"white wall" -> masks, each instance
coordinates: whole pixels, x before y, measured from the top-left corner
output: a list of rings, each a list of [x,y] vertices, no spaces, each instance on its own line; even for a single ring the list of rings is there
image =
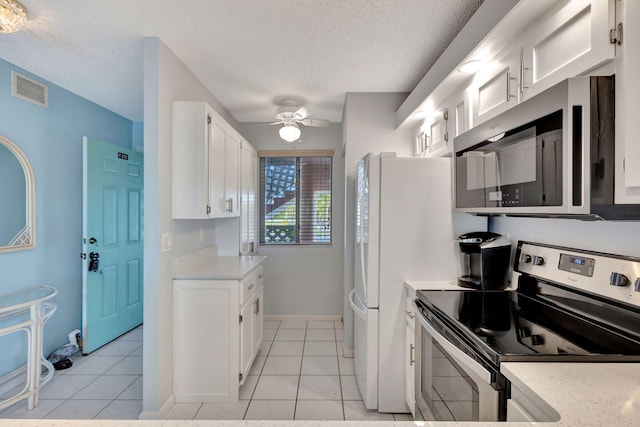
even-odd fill
[[[264,306],[265,315],[342,316],[343,301],[342,297],[343,281],[343,257],[344,167],[344,159],[341,155],[342,125],[333,123],[327,128],[302,127],[302,138],[304,142],[295,145],[295,149],[334,149],[333,166],[333,199],[332,220],[333,242],[331,246],[310,245],[306,246],[259,246],[258,253],[268,257],[265,263]],[[258,150],[294,149],[294,145],[283,142],[278,135],[279,126],[268,126],[264,123],[241,123],[240,129],[249,142]]]
[[[354,182],[357,164],[360,158],[370,152],[374,153],[395,151],[400,156],[411,156],[411,142],[413,138],[413,129],[396,129],[395,122],[395,113],[408,95],[404,93],[347,93],[343,122],[343,142],[345,149],[345,212],[344,267],[343,288],[343,312],[345,327],[345,335],[344,348],[348,351],[353,350],[353,315],[347,299],[348,294],[353,287],[353,283],[355,211],[355,191]]]
[[[610,253],[640,257],[640,221],[626,222],[584,221],[569,219],[523,218],[498,217],[490,219],[490,230],[502,234],[509,233],[514,249],[518,240],[524,240]]]
[[[174,258],[213,244],[215,240],[215,220],[172,220],[171,215],[171,178],[172,102],[180,100],[205,101],[218,111],[230,124],[237,127],[237,123],[197,79],[157,37],[144,38],[144,125],[145,179],[144,222],[145,226],[144,273],[145,306],[144,311],[144,348],[143,411],[140,418],[158,418],[173,402],[172,388],[173,343],[172,330],[173,290],[172,283]],[[161,235],[166,232],[172,232],[173,250],[161,253]],[[205,238],[203,242],[199,241],[199,228],[204,227]],[[184,351],[194,351],[190,348]]]

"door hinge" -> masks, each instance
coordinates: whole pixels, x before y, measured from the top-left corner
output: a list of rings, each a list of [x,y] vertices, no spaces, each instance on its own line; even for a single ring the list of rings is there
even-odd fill
[[[611,44],[621,45],[623,41],[623,23],[619,22],[615,28],[611,29],[610,28],[610,33],[609,35]]]
[[[80,258],[81,256],[81,259],[85,260],[86,258],[86,253],[81,253]]]
[[[207,115],[207,124],[211,124],[212,120],[211,116],[209,115]]]
[[[243,316],[241,315],[239,315],[239,323],[242,323],[243,321]]]

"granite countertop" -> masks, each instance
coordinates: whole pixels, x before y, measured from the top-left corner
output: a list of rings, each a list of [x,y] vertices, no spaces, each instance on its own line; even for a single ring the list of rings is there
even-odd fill
[[[218,256],[216,247],[210,247],[183,256],[176,259],[174,269],[174,279],[193,280],[240,280],[264,261],[267,257],[254,255],[248,256]]]

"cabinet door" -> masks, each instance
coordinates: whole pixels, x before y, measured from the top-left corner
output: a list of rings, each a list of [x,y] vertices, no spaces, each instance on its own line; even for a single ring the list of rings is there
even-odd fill
[[[208,167],[208,156],[210,133],[208,118],[211,117],[209,107],[203,102],[174,102],[172,115],[172,218],[191,219],[203,219],[208,218],[209,194]]]
[[[210,203],[211,217],[219,217],[226,216],[227,205],[225,201],[225,147],[227,136],[227,128],[218,118],[212,122],[210,126],[209,159],[209,183]]]
[[[431,119],[431,123],[429,126],[430,141],[427,149],[429,157],[437,157],[451,151],[450,147],[449,134],[447,129],[449,114],[449,110],[446,108],[442,108],[435,113]]]
[[[558,4],[545,13],[525,36],[522,59],[522,85],[519,89],[523,98],[529,98],[567,78],[582,74],[613,58],[615,54],[615,46],[609,42],[609,29],[613,28],[615,15],[614,0],[574,0]]]
[[[263,341],[263,305],[264,287],[260,286],[257,293],[257,296],[253,305],[253,349],[254,359],[257,354]]]
[[[242,141],[241,158],[241,196],[240,243],[240,250],[242,254],[252,254],[256,252],[256,246],[255,241],[257,216],[256,211],[257,206],[256,195],[257,184],[256,180],[257,174],[257,154],[254,148],[246,141]]]
[[[177,349],[174,353],[173,385],[176,402],[223,402],[238,401],[239,346],[238,322],[239,310],[239,287],[237,281],[206,280],[174,280],[174,348]]]
[[[248,187],[248,232],[249,252],[253,254],[257,254],[258,240],[258,182],[259,160],[256,151],[252,149],[251,158],[251,164],[249,172],[249,177],[250,183]]]
[[[637,81],[637,75],[640,64],[640,29],[637,25],[637,19],[640,15],[640,1],[627,1],[617,2],[617,21],[624,23],[624,31],[622,44],[616,47],[616,72],[615,101],[616,121],[615,125],[616,141],[615,154],[616,158],[615,171],[615,204],[640,204],[640,141],[637,137],[640,132],[640,124],[637,118],[637,113],[640,109],[640,85]]]
[[[227,216],[239,216],[240,212],[240,154],[241,140],[239,135],[232,131],[228,131],[225,143],[224,168],[225,198],[225,209]]]
[[[413,416],[415,416],[415,333],[414,328],[407,322],[405,339],[406,345],[405,365],[406,383],[406,401]]]
[[[518,101],[518,73],[520,61],[520,48],[514,48],[498,59],[489,64],[478,73],[471,88],[473,99],[473,127],[517,105]]]
[[[240,373],[242,374],[242,378],[240,384],[244,383],[251,367],[251,363],[253,359],[254,352],[253,345],[254,338],[253,337],[253,309],[256,298],[255,297],[241,307],[241,312],[242,320],[240,324]]]

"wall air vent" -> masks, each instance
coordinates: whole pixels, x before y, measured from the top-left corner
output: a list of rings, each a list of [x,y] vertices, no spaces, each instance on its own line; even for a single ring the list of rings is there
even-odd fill
[[[32,79],[31,79],[14,71],[12,73],[12,94],[13,96],[46,108],[48,107],[48,87]]]

